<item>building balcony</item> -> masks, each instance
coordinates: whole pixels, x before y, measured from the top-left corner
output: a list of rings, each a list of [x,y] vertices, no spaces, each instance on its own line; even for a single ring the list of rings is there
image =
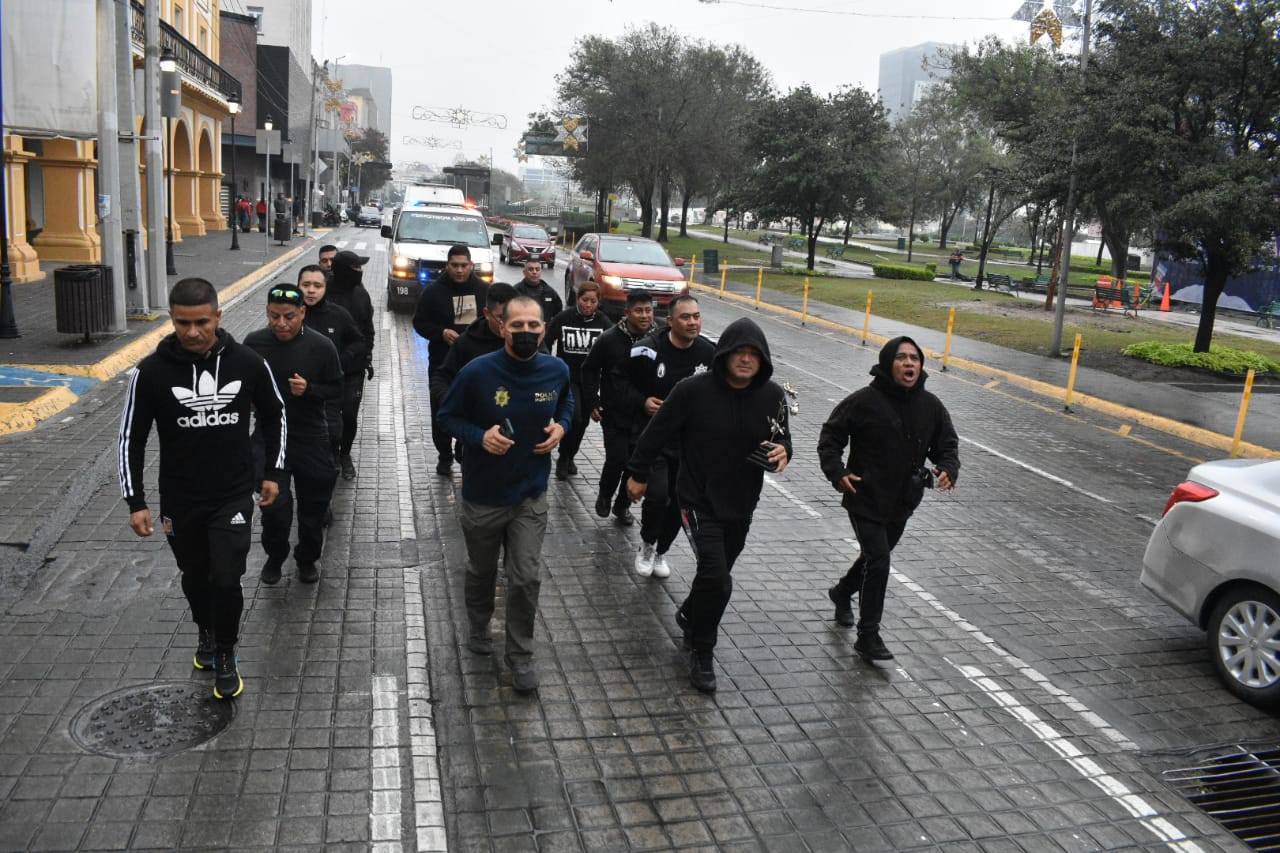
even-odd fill
[[[215,63],[192,43],[184,38],[168,23],[160,21],[160,47],[162,51],[167,47],[171,50],[180,69],[186,79],[225,99],[234,94],[238,100],[243,98],[240,81]],[[144,4],[138,0],[131,0],[132,13],[131,38],[134,47],[145,56],[145,45]]]

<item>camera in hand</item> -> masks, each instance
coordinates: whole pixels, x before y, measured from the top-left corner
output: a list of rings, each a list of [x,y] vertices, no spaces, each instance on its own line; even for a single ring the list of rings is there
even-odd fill
[[[930,489],[934,488],[934,475],[932,471],[926,467],[920,467],[912,476],[915,485],[923,489]]]
[[[776,446],[768,441],[756,446],[747,458],[748,462],[768,472],[775,472],[778,466],[767,457],[772,450]]]

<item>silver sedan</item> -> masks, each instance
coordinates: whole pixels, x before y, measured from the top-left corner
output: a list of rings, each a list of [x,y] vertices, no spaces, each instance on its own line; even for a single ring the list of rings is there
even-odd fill
[[[1230,691],[1247,702],[1265,708],[1280,708],[1280,465],[1280,460],[1234,460],[1211,461],[1192,468],[1187,480],[1174,489],[1146,548],[1141,583],[1204,631],[1214,667]]]

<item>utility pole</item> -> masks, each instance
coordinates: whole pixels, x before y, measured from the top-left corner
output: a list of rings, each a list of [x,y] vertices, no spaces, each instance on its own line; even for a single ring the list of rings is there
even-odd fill
[[[147,194],[147,273],[148,301],[153,311],[168,307],[168,287],[164,251],[164,171],[160,106],[159,58],[160,50],[159,3],[145,3],[144,8],[145,54],[144,87],[146,101],[144,127]]]
[[[119,0],[114,4],[115,26],[117,42],[116,71],[118,126],[125,125],[129,130],[120,136],[120,198],[118,204],[125,236],[124,268],[115,273],[117,281],[124,284],[128,314],[138,316],[147,315],[150,311],[142,248],[141,183],[139,173],[138,136],[134,131],[138,111],[135,107],[134,71],[130,45],[131,4]]]
[[[115,0],[97,0],[98,99],[98,189],[97,210],[100,223],[104,265],[113,273],[110,327],[111,332],[125,332],[127,325],[126,283],[120,209],[121,205],[119,142],[119,119],[117,107]]]
[[[303,232],[304,237],[310,233],[312,214],[312,205],[314,196],[316,155],[318,139],[316,72],[317,66],[313,59],[307,57],[312,63],[311,88],[311,103],[307,152],[306,193]]]
[[[1072,242],[1075,231],[1074,219],[1077,187],[1077,174],[1079,126],[1078,118],[1072,130],[1073,139],[1067,200],[1063,215],[1063,231],[1060,243],[1061,258],[1059,264],[1053,328],[1049,354],[1055,356],[1061,356],[1067,284],[1069,275]],[[1091,24],[1092,0],[1085,0],[1080,60],[1080,72],[1082,79],[1087,72]]]

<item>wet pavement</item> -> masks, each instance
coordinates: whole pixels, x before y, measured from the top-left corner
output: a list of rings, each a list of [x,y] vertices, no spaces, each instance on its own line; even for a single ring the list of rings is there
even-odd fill
[[[716,650],[719,691],[708,697],[690,688],[673,615],[692,578],[692,555],[682,538],[670,552],[671,579],[639,579],[631,570],[639,533],[596,518],[591,507],[602,455],[598,429],[590,429],[572,481],[552,481],[538,632],[541,689],[529,698],[513,692],[501,658],[469,654],[461,601],[464,553],[455,512],[460,481],[435,476],[425,378],[426,348],[405,317],[380,311],[374,382],[367,385],[353,482],[339,482],[319,585],[300,585],[288,563],[280,585],[260,585],[261,549],[250,555],[240,664],[247,686],[226,729],[204,744],[167,757],[97,755],[73,735],[78,714],[121,688],[208,683],[189,666],[195,639],[167,546],[132,535],[115,481],[114,439],[124,387],[121,376],[94,384],[62,418],[0,441],[0,607],[0,849],[471,850],[1235,850],[1242,846],[1163,779],[1229,743],[1275,743],[1277,720],[1236,701],[1214,679],[1201,633],[1139,587],[1138,570],[1154,517],[1191,462],[1220,453],[1124,415],[1123,402],[1197,405],[1180,390],[1145,388],[1115,377],[1088,377],[1088,389],[1116,405],[1069,412],[1031,387],[960,365],[930,372],[929,387],[947,402],[961,435],[962,472],[955,495],[929,494],[897,548],[884,627],[894,664],[872,668],[852,655],[853,635],[833,623],[826,591],[857,552],[837,495],[821,477],[813,448],[821,421],[840,398],[864,384],[877,350],[828,326],[759,311],[774,352],[776,377],[799,389],[795,463],[765,485]],[[952,346],[954,357],[1053,381],[1063,366],[965,341]],[[385,252],[370,232],[344,227],[332,241],[374,255],[365,275],[376,306],[384,303]],[[238,337],[263,324],[260,285],[227,309],[224,324]],[[712,335],[752,307],[704,296],[704,328]],[[1270,426],[1250,424],[1249,440],[1275,449]],[[831,322],[861,326],[861,315],[824,310]],[[910,328],[872,321],[880,338]]]

